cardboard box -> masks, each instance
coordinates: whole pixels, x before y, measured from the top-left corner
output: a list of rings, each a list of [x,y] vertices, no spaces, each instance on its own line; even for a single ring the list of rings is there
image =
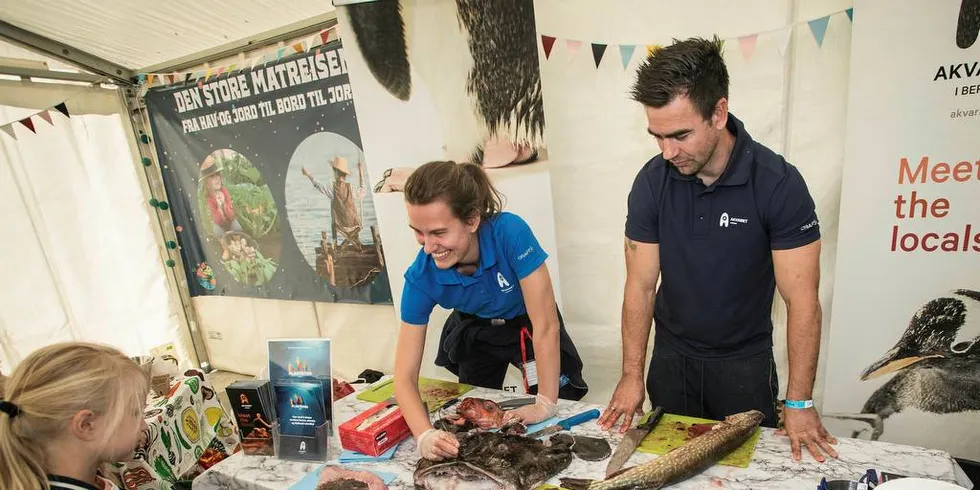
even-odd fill
[[[376,457],[382,454],[389,449],[411,435],[411,433],[399,407],[389,402],[380,402],[339,426],[339,432],[342,448]]]

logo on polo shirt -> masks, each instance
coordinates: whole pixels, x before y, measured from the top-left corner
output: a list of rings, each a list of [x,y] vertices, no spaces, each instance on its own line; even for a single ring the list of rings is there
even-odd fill
[[[502,293],[508,293],[514,289],[514,288],[506,279],[502,274],[503,273],[498,272],[496,277],[497,277],[498,286],[499,286]]]
[[[720,215],[719,226],[724,227],[734,226],[740,224],[747,224],[748,220],[745,218],[730,216],[726,211]]]

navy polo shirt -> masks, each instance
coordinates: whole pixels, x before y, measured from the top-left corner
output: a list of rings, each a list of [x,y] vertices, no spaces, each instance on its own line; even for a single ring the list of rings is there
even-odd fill
[[[426,325],[436,303],[446,309],[452,309],[489,319],[510,319],[527,313],[519,281],[538,269],[549,256],[541,247],[528,225],[520,216],[507,212],[501,212],[480,223],[477,233],[479,246],[479,266],[473,276],[461,274],[454,268],[439,269],[430,255],[420,249],[415,260],[405,273],[405,281],[401,302],[401,318],[403,322],[415,325]]]
[[[629,196],[625,235],[633,241],[659,244],[661,283],[656,295],[654,314],[656,338],[694,358],[721,358],[753,355],[769,349],[772,344],[771,306],[776,286],[771,251],[799,247],[818,240],[820,233],[814,204],[801,173],[782,157],[751,138],[740,121],[730,113],[726,128],[737,138],[724,173],[712,185],[706,186],[695,176],[683,176],[659,154],[648,162],[638,172]]]

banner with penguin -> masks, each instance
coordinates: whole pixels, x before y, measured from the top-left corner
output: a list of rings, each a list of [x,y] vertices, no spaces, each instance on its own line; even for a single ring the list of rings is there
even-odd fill
[[[980,148],[977,144],[980,79],[970,77],[980,73],[980,0],[909,0],[897,3],[887,0],[865,0],[855,5],[852,44],[847,128],[832,318],[827,352],[823,411],[830,430],[838,434],[946,450],[954,456],[980,461],[980,260]]]
[[[220,295],[330,302],[391,304],[391,296],[381,238],[348,75],[347,62],[340,40],[305,52],[193,82],[150,88],[145,96],[154,142],[192,296]]]

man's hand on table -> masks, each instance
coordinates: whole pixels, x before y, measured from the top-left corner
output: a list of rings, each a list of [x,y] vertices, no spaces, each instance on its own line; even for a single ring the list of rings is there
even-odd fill
[[[523,406],[505,413],[504,418],[504,422],[518,421],[526,425],[530,425],[542,422],[553,417],[558,413],[557,404],[552,402],[544,396],[537,394],[535,404]]]
[[[813,457],[819,462],[825,462],[823,452],[833,458],[837,458],[838,454],[831,445],[837,443],[837,439],[825,429],[817,411],[813,408],[800,409],[784,408],[784,428],[776,432],[780,435],[785,435],[790,438],[793,460],[801,461],[801,444],[805,445]]]
[[[457,456],[459,445],[457,438],[451,433],[433,428],[430,428],[417,438],[417,445],[420,455],[424,458],[432,460],[440,460]]]
[[[602,430],[609,430],[615,426],[621,416],[623,416],[623,423],[619,432],[624,433],[631,427],[634,415],[642,413],[642,406],[645,399],[645,395],[642,376],[623,374],[606,409],[598,420],[598,424]]]

